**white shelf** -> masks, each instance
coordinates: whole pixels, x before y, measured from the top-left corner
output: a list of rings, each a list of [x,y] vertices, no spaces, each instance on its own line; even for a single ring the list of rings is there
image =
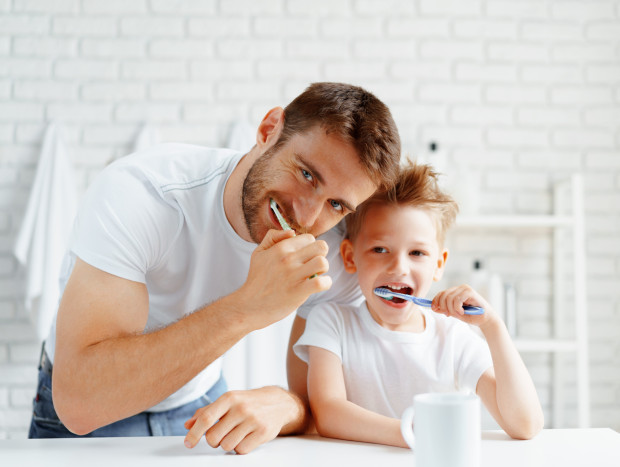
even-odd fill
[[[541,340],[517,338],[514,341],[516,348],[521,352],[574,352],[578,350],[578,344],[576,340],[541,339]]]
[[[513,340],[519,352],[549,352],[553,354],[553,427],[558,428],[564,427],[565,388],[565,372],[566,366],[563,361],[563,354],[573,352],[576,356],[578,423],[580,428],[588,428],[590,423],[590,407],[587,304],[586,293],[585,224],[583,198],[583,184],[580,174],[575,174],[567,181],[555,183],[553,187],[553,215],[470,215],[456,216],[456,230],[504,229],[540,228],[551,229],[553,240],[553,323],[554,337],[546,339],[534,339],[518,337]],[[565,258],[566,242],[562,234],[565,228],[572,232],[572,244],[570,248],[573,258],[573,295],[571,300],[575,308],[573,339],[566,339],[563,330],[566,324],[565,317],[565,310],[568,284],[564,276],[568,265]],[[563,215],[569,210],[571,215]]]
[[[508,216],[492,215],[480,215],[478,216],[461,216],[456,218],[456,226],[466,228],[489,227],[521,227],[525,228],[538,227],[544,227],[551,228],[558,227],[573,226],[575,221],[572,216],[536,215],[512,215]]]

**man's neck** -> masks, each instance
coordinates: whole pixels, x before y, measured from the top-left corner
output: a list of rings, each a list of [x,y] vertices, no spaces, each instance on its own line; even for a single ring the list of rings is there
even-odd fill
[[[236,233],[243,239],[249,242],[252,241],[250,234],[245,221],[242,205],[242,192],[245,179],[251,167],[259,155],[257,147],[255,146],[248,153],[244,155],[233,170],[226,184],[224,191],[224,209],[227,220]]]

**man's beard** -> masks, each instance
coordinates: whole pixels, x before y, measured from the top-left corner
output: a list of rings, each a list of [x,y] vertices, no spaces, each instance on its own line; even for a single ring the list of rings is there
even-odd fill
[[[277,151],[277,144],[269,149],[261,156],[257,159],[250,169],[243,183],[242,196],[242,208],[245,220],[250,236],[255,243],[260,243],[267,231],[261,232],[264,228],[261,224],[259,218],[260,211],[264,206],[265,189],[271,177],[269,175],[269,161]]]

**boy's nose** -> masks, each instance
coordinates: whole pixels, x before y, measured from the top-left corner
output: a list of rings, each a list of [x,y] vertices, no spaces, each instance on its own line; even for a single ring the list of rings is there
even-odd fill
[[[322,209],[323,203],[319,200],[312,197],[301,197],[293,201],[293,208],[296,221],[300,228],[307,231],[311,231],[319,217]]]
[[[389,272],[393,274],[404,275],[408,273],[409,269],[407,263],[407,255],[403,254],[394,254],[390,263]]]

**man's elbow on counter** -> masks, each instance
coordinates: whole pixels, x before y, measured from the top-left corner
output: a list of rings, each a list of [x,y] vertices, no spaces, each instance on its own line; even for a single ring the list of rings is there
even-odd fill
[[[88,416],[88,411],[80,409],[81,405],[74,398],[63,396],[58,396],[59,393],[63,395],[63,391],[55,387],[52,393],[54,408],[58,417],[64,426],[72,433],[81,436],[86,435],[98,428],[93,422],[92,418]]]

